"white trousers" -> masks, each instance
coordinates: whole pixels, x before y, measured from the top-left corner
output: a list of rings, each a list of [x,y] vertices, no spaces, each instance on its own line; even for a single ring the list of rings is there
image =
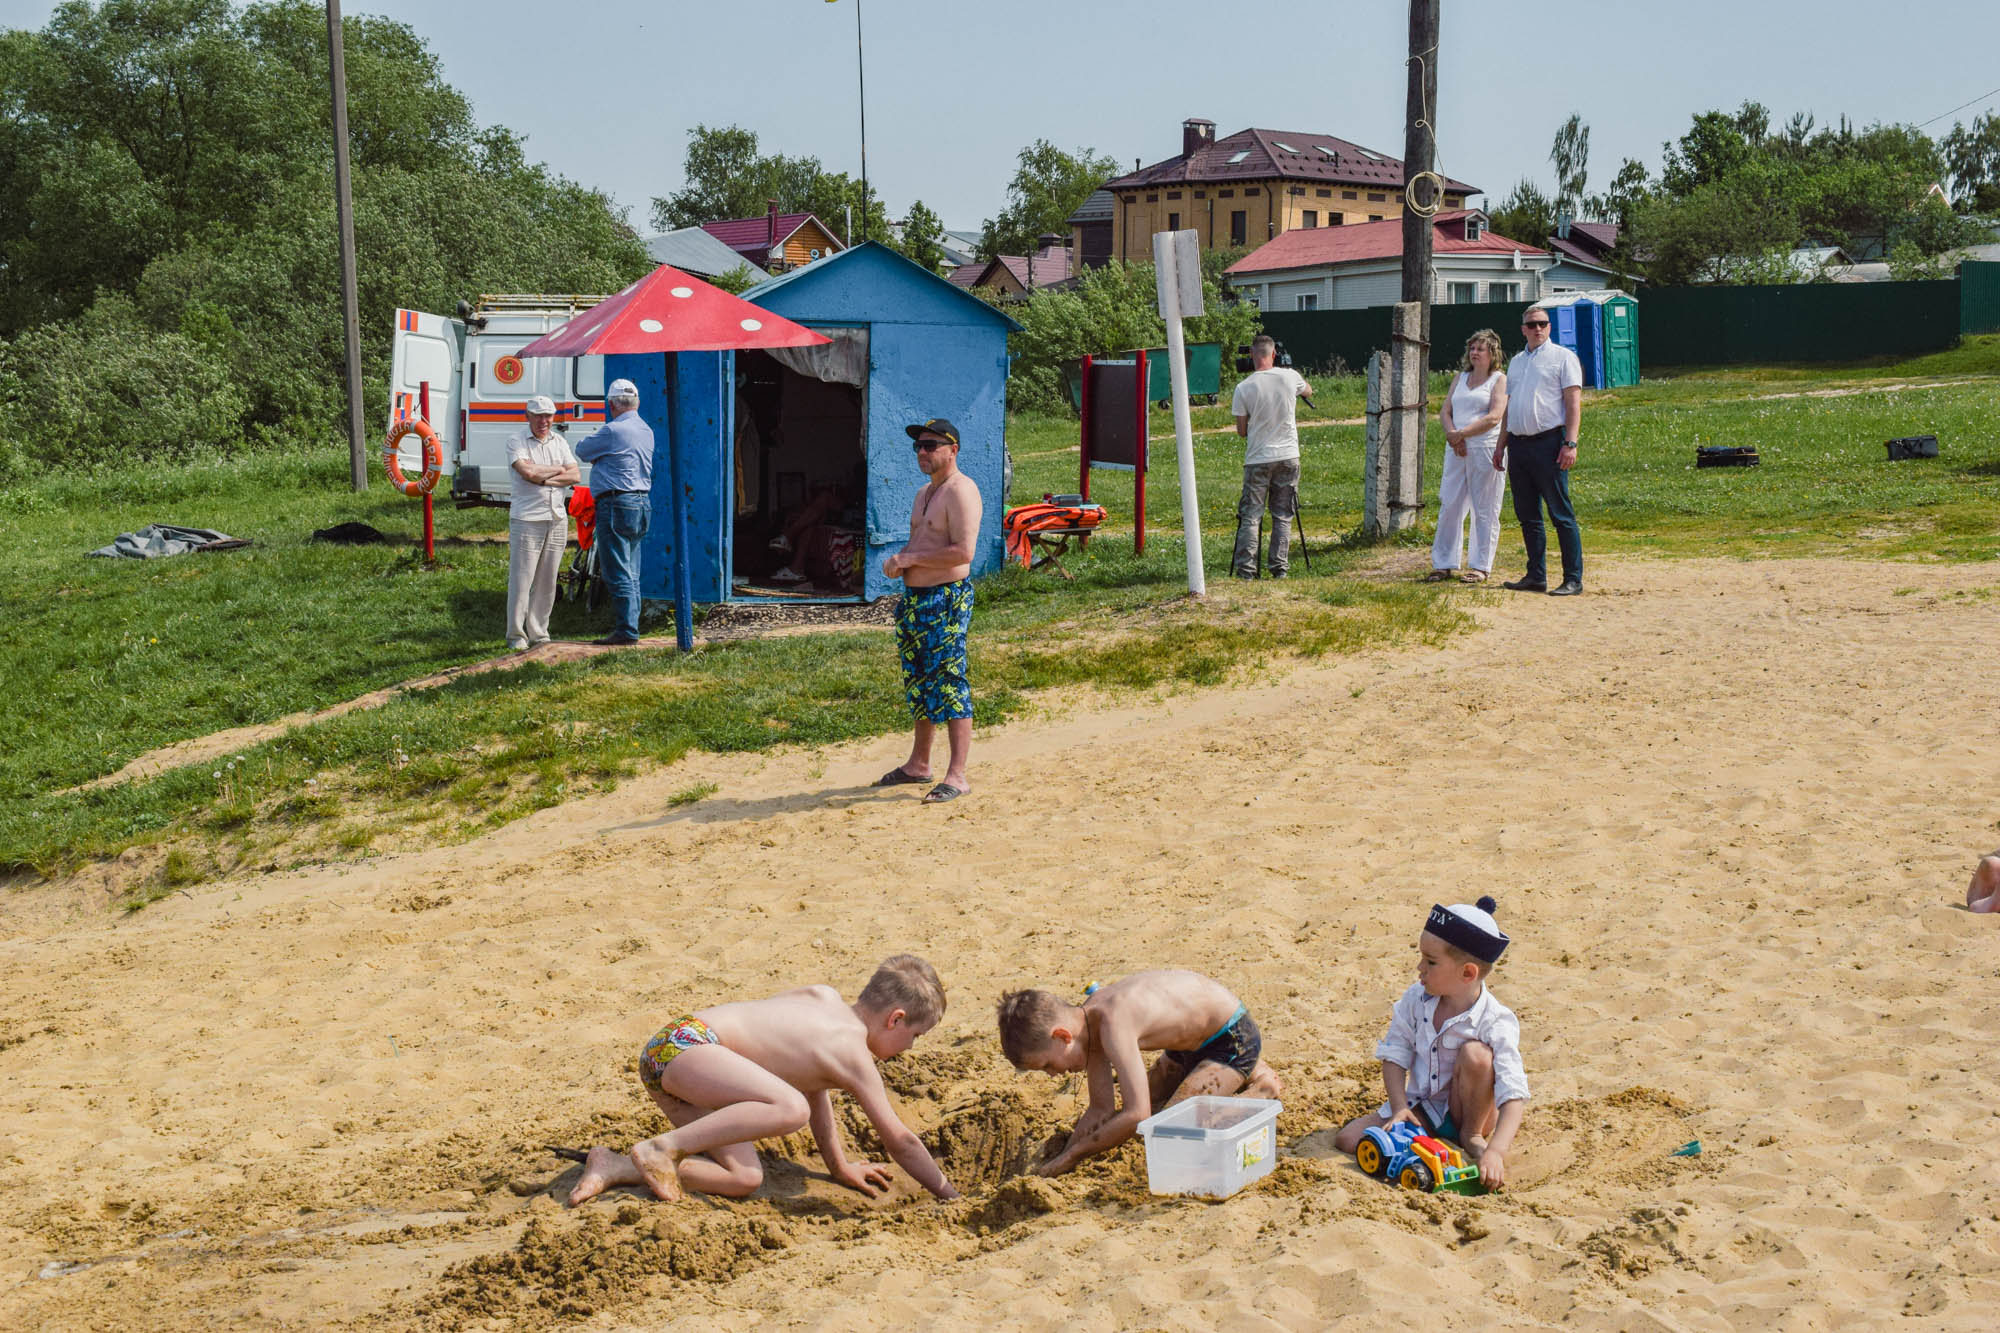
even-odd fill
[[[507,640],[510,648],[521,649],[548,640],[548,620],[555,596],[557,580],[568,537],[568,519],[520,520],[509,518],[509,569],[507,603]]]
[[[1465,457],[1447,448],[1439,494],[1439,510],[1432,556],[1433,569],[1448,570],[1460,568],[1462,551],[1466,567],[1490,573],[1497,553],[1500,509],[1507,475],[1493,467],[1493,448],[1468,443]],[[1472,524],[1471,546],[1466,548],[1464,528],[1469,513]]]

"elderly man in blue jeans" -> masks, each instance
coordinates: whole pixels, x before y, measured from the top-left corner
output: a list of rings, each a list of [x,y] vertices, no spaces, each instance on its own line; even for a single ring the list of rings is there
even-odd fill
[[[592,465],[590,484],[596,510],[595,537],[615,619],[611,633],[592,642],[602,645],[626,646],[639,642],[639,609],[640,544],[650,528],[650,490],[655,446],[653,432],[638,414],[639,394],[631,380],[617,379],[608,386],[606,395],[607,425],[575,446],[575,457]]]

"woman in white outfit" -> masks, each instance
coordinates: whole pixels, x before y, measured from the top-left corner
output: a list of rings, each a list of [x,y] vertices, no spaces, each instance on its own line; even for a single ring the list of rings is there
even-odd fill
[[[525,402],[526,427],[508,442],[508,459],[512,475],[509,532],[510,553],[507,604],[507,640],[509,648],[517,651],[549,642],[548,619],[553,604],[561,561],[568,541],[567,488],[579,482],[579,464],[565,438],[553,429],[555,405],[548,396],[534,395]]]
[[[1430,583],[1448,580],[1458,571],[1463,551],[1465,568],[1460,581],[1474,585],[1486,581],[1496,557],[1500,508],[1507,476],[1493,466],[1493,457],[1507,402],[1506,374],[1498,369],[1501,347],[1497,334],[1488,328],[1469,337],[1461,371],[1455,378],[1438,417],[1450,447],[1444,461]],[[1473,527],[1470,548],[1465,547],[1464,524],[1469,513]]]

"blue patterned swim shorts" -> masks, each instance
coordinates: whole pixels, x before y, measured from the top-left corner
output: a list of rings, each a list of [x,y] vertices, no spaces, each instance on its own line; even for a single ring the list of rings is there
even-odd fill
[[[967,636],[974,603],[973,583],[968,578],[928,588],[906,589],[899,602],[896,617],[898,649],[908,700],[916,718],[937,723],[973,716],[968,677]]]

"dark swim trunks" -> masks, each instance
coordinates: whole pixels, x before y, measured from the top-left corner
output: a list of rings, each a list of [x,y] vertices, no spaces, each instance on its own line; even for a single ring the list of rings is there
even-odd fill
[[[974,601],[973,585],[969,578],[933,587],[907,589],[898,603],[896,619],[898,650],[905,681],[906,695],[915,717],[936,723],[973,716],[969,687],[966,642]]]
[[[1169,1050],[1162,1053],[1162,1060],[1170,1059],[1179,1067],[1181,1079],[1204,1062],[1214,1062],[1234,1069],[1247,1080],[1256,1068],[1261,1055],[1261,1034],[1254,1020],[1240,1004],[1235,1016],[1199,1047],[1191,1051]]]

